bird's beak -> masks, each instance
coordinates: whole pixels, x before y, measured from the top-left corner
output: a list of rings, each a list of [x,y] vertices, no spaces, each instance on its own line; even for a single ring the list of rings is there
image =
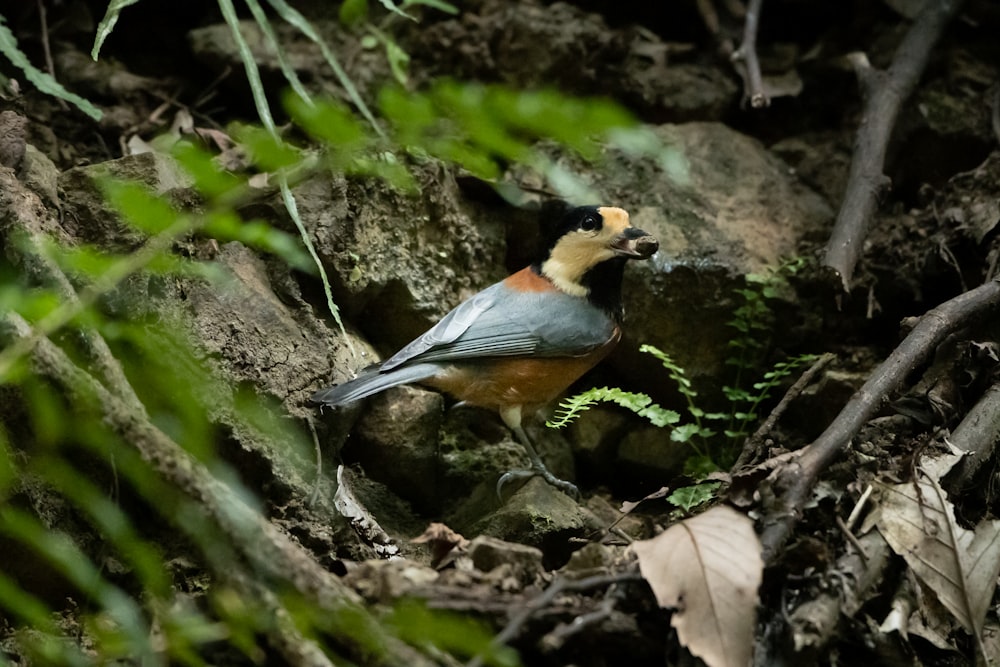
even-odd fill
[[[611,242],[611,246],[617,255],[628,258],[646,259],[653,255],[659,248],[659,244],[656,238],[644,231],[636,228],[629,227],[617,235]]]

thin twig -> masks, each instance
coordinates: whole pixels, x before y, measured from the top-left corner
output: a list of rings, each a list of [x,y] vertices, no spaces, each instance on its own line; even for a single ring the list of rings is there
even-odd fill
[[[850,399],[838,416],[814,442],[803,449],[801,454],[776,470],[771,478],[777,500],[764,518],[761,539],[765,562],[772,562],[789,536],[802,511],[806,500],[821,473],[850,443],[852,439],[888,398],[890,394],[901,386],[909,373],[929,359],[938,345],[949,335],[968,324],[977,317],[1000,306],[1000,282],[992,281],[956,297],[927,312],[894,351],[872,374],[864,385]]]
[[[561,623],[543,637],[540,642],[548,651],[557,650],[562,647],[569,638],[579,634],[594,625],[610,617],[614,611],[618,601],[613,595],[613,585],[605,597],[594,610],[578,616],[568,623]]]
[[[49,33],[47,21],[47,12],[44,4],[44,0],[36,0],[36,5],[39,15],[40,35],[45,63],[47,73],[54,78],[55,74],[54,62],[52,57],[49,39]]]
[[[955,490],[962,489],[972,482],[973,477],[987,461],[992,459],[1000,438],[1000,383],[994,383],[982,396],[953,431],[949,441],[954,447],[966,453],[948,476],[949,484]]]
[[[490,645],[490,650],[495,649],[513,639],[527,622],[536,612],[549,606],[559,594],[569,591],[581,591],[626,582],[643,580],[642,576],[637,569],[618,573],[597,575],[577,580],[560,577],[554,580],[545,591],[527,602],[519,612],[513,616],[503,630],[495,636]],[[467,662],[466,667],[482,667],[483,662],[482,653]]]
[[[853,530],[855,524],[860,517],[867,502],[873,492],[873,486],[868,484],[856,503],[844,525],[850,530]]]
[[[926,66],[931,49],[961,5],[963,0],[928,0],[898,48],[888,69],[884,71],[873,69],[862,55],[853,58],[865,104],[857,135],[844,198],[827,247],[824,262],[840,278],[844,291],[848,291],[855,267],[860,258],[877,206],[880,193],[887,187],[889,180],[884,173],[887,146],[901,106],[910,96]]]
[[[754,458],[766,436],[773,430],[777,422],[792,402],[809,386],[820,371],[833,361],[835,355],[827,352],[813,363],[786,392],[767,418],[761,425],[746,441],[740,456],[732,468],[733,471],[739,470],[748,464]]]
[[[49,32],[47,20],[47,12],[44,4],[44,0],[37,0],[36,3],[39,14],[41,45],[42,45],[45,63],[47,73],[54,78],[56,74],[49,39]],[[64,100],[57,97],[56,100],[63,110],[68,110],[70,105]]]
[[[695,0],[695,6],[701,17],[706,30],[714,37],[718,39],[721,24],[719,16],[711,0]]]
[[[757,109],[766,107],[770,105],[770,100],[764,91],[762,77],[758,57],[756,51],[756,41],[763,0],[750,0],[746,11],[742,41],[740,45],[731,56],[734,61],[742,64],[741,74],[744,81],[744,99],[749,101],[751,108]]]
[[[840,516],[839,515],[834,518],[837,526],[848,541],[856,550],[864,565],[867,566],[868,560],[863,547],[858,539]]]
[[[817,596],[802,603],[789,614],[783,607],[782,611],[786,623],[792,628],[789,634],[795,637],[796,650],[808,655],[826,645],[834,635],[842,617],[851,618],[859,611],[875,585],[882,581],[890,560],[891,550],[881,534],[875,529],[858,538],[859,550],[846,552],[827,570],[827,577],[839,581],[839,585],[826,586]],[[757,664],[770,664],[777,661],[774,655],[757,656]],[[866,554],[867,562],[862,560],[861,553]],[[765,646],[765,650],[776,650]]]

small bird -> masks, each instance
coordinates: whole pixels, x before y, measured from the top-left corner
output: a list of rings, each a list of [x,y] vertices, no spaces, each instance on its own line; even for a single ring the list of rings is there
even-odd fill
[[[364,369],[357,378],[316,392],[311,400],[318,405],[342,406],[397,385],[417,384],[444,392],[467,404],[496,410],[530,457],[531,469],[509,471],[500,478],[496,486],[498,496],[506,482],[537,476],[575,498],[580,495],[575,485],[553,475],[541,461],[523,427],[522,420],[562,394],[575,381],[608,355],[620,340],[623,317],[622,282],[625,263],[630,259],[648,259],[660,247],[655,237],[630,225],[628,212],[616,207],[583,206],[569,209],[546,241],[540,260],[485,289],[457,306],[433,327],[389,358]]]

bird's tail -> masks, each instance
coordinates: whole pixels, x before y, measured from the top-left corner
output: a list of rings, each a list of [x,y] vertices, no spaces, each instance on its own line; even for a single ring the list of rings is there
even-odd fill
[[[398,385],[413,383],[429,378],[439,371],[440,367],[436,364],[430,363],[421,363],[395,369],[388,372],[382,372],[376,367],[363,371],[359,377],[341,384],[325,388],[312,395],[311,401],[316,404],[339,406],[353,402]]]

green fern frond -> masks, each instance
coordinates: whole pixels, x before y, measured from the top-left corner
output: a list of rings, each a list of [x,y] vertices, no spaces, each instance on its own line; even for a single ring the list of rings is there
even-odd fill
[[[566,399],[561,403],[553,419],[546,422],[549,428],[561,428],[571,423],[581,414],[600,402],[611,402],[630,410],[636,414],[647,419],[654,425],[660,427],[674,424],[681,418],[677,412],[665,409],[653,402],[649,396],[643,393],[629,392],[617,388],[601,387],[592,389]]]

